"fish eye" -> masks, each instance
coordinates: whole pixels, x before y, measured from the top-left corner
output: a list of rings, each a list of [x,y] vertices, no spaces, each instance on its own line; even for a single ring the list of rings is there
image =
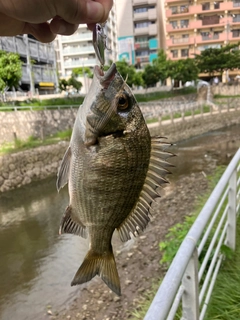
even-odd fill
[[[118,109],[123,110],[127,109],[129,104],[128,101],[128,99],[126,95],[125,94],[121,94],[118,98],[117,102],[118,106]]]

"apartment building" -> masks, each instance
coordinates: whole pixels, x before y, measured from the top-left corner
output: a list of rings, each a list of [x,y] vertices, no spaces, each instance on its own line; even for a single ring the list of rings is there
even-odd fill
[[[216,1],[210,0],[165,0],[166,28],[166,53],[171,60],[175,60],[194,57],[194,54],[198,54],[203,50],[210,48],[219,48],[229,43],[232,44],[240,41],[240,0],[235,0],[231,1],[227,0]]]
[[[22,76],[19,88],[25,91],[30,91],[33,95],[37,90],[39,94],[47,93],[53,93],[57,89],[58,85],[55,54],[53,44],[45,44],[41,43],[29,35],[20,35],[15,37],[0,37],[0,50],[8,52],[18,53],[23,63],[22,66]]]
[[[163,45],[161,44],[162,38],[160,35],[161,25],[162,19],[160,19],[161,15],[161,1],[155,0],[121,0],[116,3],[117,7],[118,25],[117,30],[118,34],[119,52],[119,61],[124,59],[130,63],[142,67],[151,62],[157,55],[157,50]]]
[[[88,29],[86,24],[80,24],[78,29],[73,35],[69,36],[58,36],[55,42],[55,47],[57,58],[57,62],[58,70],[60,78],[66,78],[70,77],[74,68],[83,67],[88,67],[92,69],[97,64],[99,64],[94,49],[92,41],[92,32]],[[107,37],[107,47],[110,50],[105,50],[105,56],[106,64],[108,64],[112,61],[116,61],[117,57],[117,33],[116,14],[115,3],[109,15],[108,21],[105,26],[105,33]],[[83,83],[83,87],[82,92],[86,92],[88,89],[90,83],[89,79],[85,78],[78,79]]]

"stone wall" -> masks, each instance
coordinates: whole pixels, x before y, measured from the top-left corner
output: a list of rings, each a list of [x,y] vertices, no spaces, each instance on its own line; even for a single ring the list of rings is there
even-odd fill
[[[240,125],[240,110],[235,110],[230,112],[214,113],[212,115],[208,114],[204,114],[203,116],[199,115],[193,118],[189,117],[184,120],[179,119],[175,120],[173,124],[164,124],[164,122],[160,125],[150,128],[150,131],[152,136],[156,135],[160,135],[168,138],[168,141],[173,143],[179,141],[185,140],[190,138],[194,136],[200,135],[207,132],[227,127],[231,125],[238,124]]]
[[[234,85],[230,85],[222,83],[219,84],[215,86],[213,84],[212,89],[212,91],[214,95],[216,94],[223,95],[227,95],[225,96],[231,95],[229,96],[238,95],[240,94],[240,83]]]
[[[0,192],[2,192],[22,186],[31,182],[44,179],[51,176],[56,176],[62,158],[68,145],[68,142],[61,142],[55,145],[45,146],[0,157]],[[240,111],[232,111],[230,112],[219,113],[212,115],[196,116],[193,118],[189,117],[184,120],[179,119],[173,123],[169,122],[163,122],[161,126],[157,125],[151,125],[150,131],[152,135],[157,135],[166,136],[169,142],[177,142],[209,131],[218,129],[235,124],[240,124]]]
[[[32,181],[36,181],[44,179],[48,177],[55,176],[57,175],[58,168],[69,143],[67,142],[61,142],[55,145],[44,146],[3,156],[0,157],[0,192],[4,192],[31,183]]]
[[[58,132],[66,130],[73,127],[78,108],[69,109],[52,110],[32,111],[22,111],[4,112],[0,112],[0,123],[1,127],[0,132],[0,145],[6,142],[10,142],[14,141],[14,134],[19,139],[23,140],[27,140],[31,136],[39,138],[42,138]]]

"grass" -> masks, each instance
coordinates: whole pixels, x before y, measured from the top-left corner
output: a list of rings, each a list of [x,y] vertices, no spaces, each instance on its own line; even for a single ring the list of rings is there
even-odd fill
[[[27,140],[15,139],[16,140],[12,143],[7,143],[0,147],[0,155],[2,155],[12,153],[29,149],[34,148],[41,146],[54,144],[59,141],[64,140],[70,140],[71,135],[72,131],[71,129],[67,129],[69,130],[59,132],[49,137],[47,137],[43,140],[30,136]]]
[[[214,97],[214,99],[229,98],[235,98],[240,97],[240,95],[225,95],[215,94]]]
[[[218,167],[213,175],[207,177],[208,181],[208,188],[206,192],[202,195],[198,197],[194,205],[194,208],[191,215],[186,217],[182,223],[178,223],[171,228],[166,236],[164,241],[159,244],[159,248],[163,253],[160,263],[164,269],[170,265],[180,246],[182,242],[195,220],[204,205],[209,197],[212,191],[218,182],[224,171],[225,167],[222,166]],[[136,308],[131,314],[130,320],[134,320],[143,319],[158,289],[159,285],[154,284],[151,290],[147,291],[143,296],[138,302],[138,306]],[[176,319],[180,319],[182,317],[176,314]],[[218,319],[225,320],[220,318]]]
[[[4,106],[5,107],[24,106],[28,106],[39,107],[39,109],[34,108],[34,110],[42,110],[44,106],[52,106],[67,105],[65,106],[74,105],[79,105],[83,103],[84,97],[83,96],[80,96],[76,97],[57,98],[51,99],[45,99],[41,100],[37,99],[30,99],[23,101],[16,101],[11,103],[7,102],[7,103],[0,102],[0,111],[12,111],[10,110],[4,110]],[[196,93],[196,89],[192,88],[183,88],[181,89],[168,92],[154,92],[143,94],[136,94],[135,96],[138,102],[145,102],[162,99],[174,97],[191,93]]]
[[[196,89],[192,87],[187,87],[189,88],[184,88],[172,91],[160,92],[153,92],[142,94],[135,94],[136,100],[139,102],[145,102],[163,99],[168,98],[172,98],[177,96],[184,95],[192,93],[196,93],[197,91]]]
[[[146,121],[147,124],[158,122],[160,120],[156,117],[152,117],[154,118],[148,118]],[[210,111],[210,106],[204,105],[203,108],[203,113],[209,113]],[[184,112],[184,117],[187,117],[192,115],[192,111],[189,110]],[[174,119],[181,118],[182,116],[182,114],[180,113],[174,113],[173,117]],[[165,116],[163,116],[161,120],[163,121],[170,120],[171,118],[170,114]],[[199,109],[195,110],[194,110],[193,114],[196,115],[201,114],[201,110]]]
[[[78,97],[59,98],[49,99],[45,99],[41,100],[37,99],[31,99],[23,101],[15,101],[11,103],[6,103],[0,102],[0,110],[4,112],[4,106],[7,107],[14,107],[14,105],[19,106],[27,106],[40,107],[38,108],[34,108],[34,110],[43,110],[44,108],[42,107],[47,106],[72,105],[78,105],[82,104],[84,97],[80,96]],[[26,108],[26,110],[30,110],[28,109]]]
[[[226,259],[223,263],[219,273],[216,281],[211,299],[205,316],[205,320],[235,320],[240,319],[240,274],[239,270],[240,262],[240,225],[238,222],[237,227],[236,249],[233,253],[231,258]]]

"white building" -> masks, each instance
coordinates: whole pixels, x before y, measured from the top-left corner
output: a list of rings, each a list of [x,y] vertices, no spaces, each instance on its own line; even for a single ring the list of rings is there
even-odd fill
[[[57,59],[57,63],[59,75],[60,78],[66,78],[70,77],[74,68],[85,67],[89,67],[92,69],[96,64],[100,64],[95,54],[92,42],[92,31],[88,30],[87,25],[81,24],[78,29],[73,35],[69,36],[58,36],[55,42],[55,47]],[[114,4],[105,27],[105,32],[107,36],[107,47],[111,50],[105,50],[106,65],[111,61],[116,61],[117,57],[117,34],[116,13],[115,4]],[[86,78],[78,79],[83,83],[82,93],[87,93],[91,80],[85,77]]]

